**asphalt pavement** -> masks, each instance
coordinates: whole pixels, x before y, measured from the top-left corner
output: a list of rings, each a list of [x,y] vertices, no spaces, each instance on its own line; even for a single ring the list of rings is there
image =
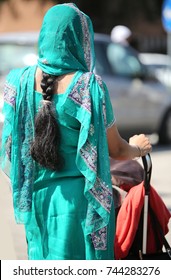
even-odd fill
[[[12,197],[9,183],[4,176],[2,172],[0,174],[0,230],[0,259],[7,260],[26,260],[27,258],[27,249],[26,245],[24,229],[23,225],[19,225],[15,223],[12,202]]]
[[[153,152],[151,153],[152,165],[151,184],[155,189],[162,199],[169,210],[171,213],[171,174],[170,170],[171,164],[171,146],[165,146],[167,147],[161,146],[157,146],[157,145],[153,147]],[[170,218],[169,227],[169,231],[166,237],[171,247],[171,220]]]

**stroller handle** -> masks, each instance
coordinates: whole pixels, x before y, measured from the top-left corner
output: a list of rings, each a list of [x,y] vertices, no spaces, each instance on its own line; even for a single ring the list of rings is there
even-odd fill
[[[152,169],[152,162],[150,154],[148,153],[147,155],[142,157],[142,160],[144,168],[144,182],[145,192],[146,194],[149,193],[150,189],[150,184]]]

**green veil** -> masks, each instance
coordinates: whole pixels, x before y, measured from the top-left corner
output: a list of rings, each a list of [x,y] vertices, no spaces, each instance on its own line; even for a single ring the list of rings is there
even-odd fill
[[[77,70],[88,71],[92,71],[94,67],[95,62],[94,47],[94,34],[93,30],[92,23],[89,17],[82,12],[72,3],[57,5],[50,9],[45,15],[40,33],[39,40],[39,55],[38,64],[41,69],[48,73],[56,76],[65,74]]]
[[[38,59],[38,65],[44,72],[55,75],[61,75],[79,70],[83,72],[81,76],[71,92],[67,96],[63,106],[67,114],[71,115],[79,121],[81,125],[77,151],[76,162],[78,168],[85,178],[85,184],[84,193],[85,197],[88,201],[88,206],[86,224],[86,234],[91,236],[94,247],[99,255],[98,259],[108,259],[107,255],[109,243],[113,248],[113,241],[114,233],[111,229],[111,222],[114,226],[114,214],[108,148],[106,134],[106,130],[114,123],[114,117],[109,120],[107,115],[113,116],[112,105],[108,109],[108,114],[106,112],[106,102],[110,103],[108,90],[100,78],[93,73],[95,59],[94,50],[94,35],[91,21],[88,16],[82,13],[74,4],[70,3],[53,6],[46,14],[40,32],[38,47],[39,58]],[[11,71],[7,77],[6,83],[4,89],[4,106],[3,111],[5,118],[2,136],[1,163],[1,168],[10,176],[13,195],[13,200],[15,216],[17,222],[27,224],[30,220],[32,208],[32,190],[34,182],[34,162],[30,155],[30,144],[34,136],[34,120],[35,116],[34,105],[34,78],[37,65],[28,67]]]

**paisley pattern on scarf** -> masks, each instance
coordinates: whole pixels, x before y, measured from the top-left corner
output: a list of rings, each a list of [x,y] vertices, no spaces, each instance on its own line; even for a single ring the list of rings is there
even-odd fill
[[[32,205],[32,191],[31,189],[33,185],[34,179],[34,168],[33,159],[31,158],[30,151],[30,146],[32,141],[33,131],[31,115],[29,111],[28,102],[29,102],[28,97],[26,94],[23,100],[23,110],[22,114],[23,118],[21,119],[20,126],[22,134],[21,135],[21,161],[19,166],[20,170],[21,175],[22,173],[20,184],[21,182],[20,186],[22,186],[19,190],[19,201],[18,203],[19,211],[24,212],[31,211]]]
[[[88,205],[87,213],[86,226],[88,227],[90,226],[94,228],[99,228],[102,221],[102,219],[100,215],[95,210],[92,204],[90,202]]]
[[[107,228],[106,226],[104,227],[98,231],[94,233],[91,234],[93,244],[96,250],[106,250],[107,248]]]
[[[91,73],[87,72],[89,73],[84,73],[77,82],[70,94],[69,93],[68,98],[72,99],[74,102],[78,104],[85,109],[90,112],[91,112],[91,102],[90,93],[88,87],[90,79],[92,73]]]
[[[78,14],[80,18],[81,23],[83,32],[83,44],[85,60],[87,64],[88,69],[91,69],[91,50],[90,46],[91,46],[90,38],[90,34],[89,30],[88,23],[85,16],[76,6],[71,3],[67,4],[64,5],[69,6],[73,8]]]
[[[12,106],[13,107],[15,107],[16,93],[16,87],[13,86],[7,82],[6,82],[4,86],[3,94],[4,96],[4,102],[5,102]]]
[[[97,230],[90,234],[91,235],[94,247],[97,250],[106,250],[107,246],[107,228],[106,226],[102,228],[99,229],[101,230]],[[99,228],[102,222],[102,218],[101,217],[95,210],[91,204],[89,204],[88,207],[86,223],[86,226],[91,226],[94,228]]]
[[[95,199],[99,201],[102,206],[106,209],[106,211],[110,212],[112,200],[112,191],[105,182],[102,182],[97,176],[97,179],[95,183],[93,188],[89,190],[91,194],[95,197]]]
[[[91,104],[93,99],[90,90],[90,79],[94,76],[95,80],[102,91],[102,113],[105,125],[104,129],[108,127],[107,114],[106,109],[106,105],[105,94],[106,96],[105,88],[100,77],[89,72],[81,75],[70,94],[68,96],[69,98],[89,114],[91,121],[89,128],[87,140],[86,140],[84,145],[81,147],[79,152],[87,168],[91,170],[97,176],[95,181],[88,191],[91,196],[96,201],[101,205],[102,209],[110,213],[113,199],[110,184],[108,185],[103,178],[102,174],[98,174],[98,166],[97,151],[95,131],[95,125],[97,126],[97,123],[95,124],[92,115]],[[86,225],[94,228],[93,237],[94,242],[93,242],[95,249],[100,250],[100,249],[105,250],[107,243],[107,231],[102,225],[104,221],[103,220],[91,203],[89,203],[86,221]],[[102,154],[105,153],[102,145],[101,150]],[[88,186],[89,184],[88,179],[87,177],[86,181]],[[110,124],[114,122],[113,118]],[[96,131],[98,129],[96,126]]]
[[[96,164],[97,166],[97,154],[96,147],[93,147],[89,141],[88,140],[80,151],[80,153],[86,164],[89,168],[95,172],[97,171]]]
[[[34,75],[36,66],[30,68],[16,69],[11,71],[7,77],[7,82],[5,83],[4,106],[3,110],[5,117],[2,141],[2,147],[1,152],[7,157],[1,160],[1,165],[4,171],[9,170],[8,174],[10,177],[12,185],[14,210],[17,223],[26,223],[29,219],[32,207],[32,188],[34,181],[34,164],[30,154],[30,144],[33,138],[34,122],[32,109],[34,106],[30,105],[33,97],[33,93]],[[11,170],[4,164],[9,161],[11,162],[10,166],[12,166]],[[21,88],[20,92],[15,93],[17,88]]]

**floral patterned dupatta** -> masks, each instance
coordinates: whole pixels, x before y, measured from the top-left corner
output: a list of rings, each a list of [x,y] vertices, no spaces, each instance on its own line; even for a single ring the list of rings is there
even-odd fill
[[[34,132],[34,111],[33,100],[34,78],[34,74],[37,66],[33,67],[13,70],[8,74],[4,88],[4,107],[3,105],[4,122],[2,134],[1,155],[1,168],[10,179],[13,196],[13,202],[15,217],[17,223],[26,223],[30,220],[32,201],[32,190],[34,179],[34,163],[30,154],[30,144],[33,138]]]

